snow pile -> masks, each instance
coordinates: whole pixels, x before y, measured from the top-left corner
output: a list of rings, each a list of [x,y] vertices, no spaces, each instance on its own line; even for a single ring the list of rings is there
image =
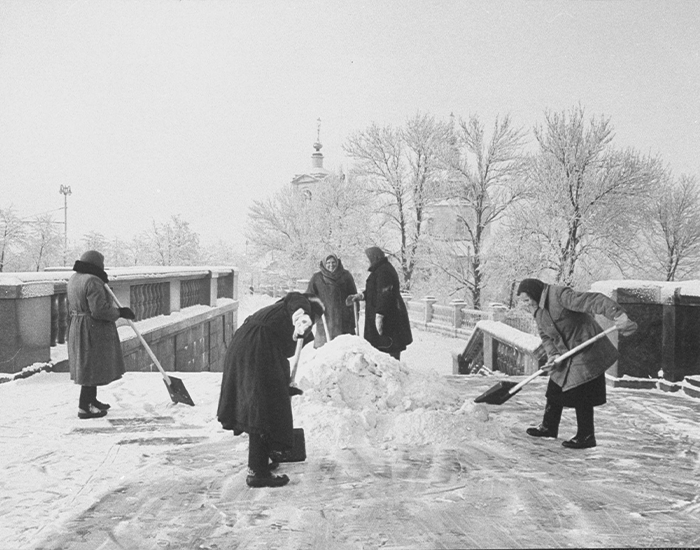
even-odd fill
[[[295,423],[311,432],[314,438],[342,447],[372,444],[394,445],[405,444],[417,445],[457,443],[489,430],[483,426],[490,419],[486,407],[467,400],[442,377],[433,371],[417,371],[377,350],[362,338],[350,335],[342,335],[320,348],[308,359],[302,358],[297,377],[299,387],[305,391],[302,396],[293,398]]]

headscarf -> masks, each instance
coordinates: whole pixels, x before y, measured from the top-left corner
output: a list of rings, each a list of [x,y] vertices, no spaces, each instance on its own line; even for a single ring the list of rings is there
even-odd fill
[[[378,247],[370,247],[365,249],[365,253],[368,258],[370,262],[370,270],[382,260],[386,257],[383,251]]]
[[[538,303],[540,302],[541,296],[545,286],[545,283],[538,279],[532,278],[526,278],[521,281],[518,287],[517,291],[517,295],[524,293],[526,294]]]

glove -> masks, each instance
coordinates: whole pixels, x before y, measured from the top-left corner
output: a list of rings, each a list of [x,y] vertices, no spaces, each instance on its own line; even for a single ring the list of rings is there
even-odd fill
[[[377,331],[379,335],[383,335],[383,320],[384,316],[380,314],[376,314],[375,317],[375,324]]]
[[[547,363],[541,367],[544,372],[549,373],[561,367],[561,363],[556,362],[561,355],[557,354],[548,359]]]
[[[358,302],[364,300],[364,294],[362,293],[356,293],[358,294],[354,294],[348,295],[345,301],[346,306],[351,306],[354,302]]]
[[[312,327],[313,323],[310,317],[305,313],[303,309],[299,308],[299,309],[295,311],[292,317],[292,320],[295,328],[293,336],[295,340],[303,337]]]
[[[614,319],[615,326],[616,326],[621,336],[628,336],[632,334],[637,330],[638,326],[635,322],[631,321],[624,312]]]
[[[120,307],[122,308],[118,308],[119,313],[119,317],[124,318],[130,320],[134,320],[135,318],[135,313],[128,307]]]

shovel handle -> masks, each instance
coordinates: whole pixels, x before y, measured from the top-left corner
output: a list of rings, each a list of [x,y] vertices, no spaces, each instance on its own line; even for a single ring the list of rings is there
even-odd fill
[[[330,342],[332,339],[327,322],[327,320],[324,312],[322,315],[322,320],[326,337],[326,342]]]
[[[358,337],[360,335],[359,324],[359,313],[360,307],[359,302],[355,301],[354,300],[353,305],[355,321],[355,332]]]
[[[290,386],[294,384],[296,374],[300,358],[301,353],[304,343],[303,338],[297,339],[295,354],[293,360],[293,365],[290,380]]]
[[[161,373],[167,385],[170,386],[171,382],[168,376],[155,355],[143,337],[133,321],[127,318],[128,323],[134,331],[147,352],[154,363]],[[105,283],[105,288],[116,304],[119,308],[123,307],[110,287]]]
[[[560,363],[598,340],[617,330],[617,326],[613,325],[607,329],[588,340],[587,340],[556,358],[555,363]],[[524,386],[546,371],[544,369],[540,369],[519,383],[510,390],[508,394],[512,395],[518,391]]]

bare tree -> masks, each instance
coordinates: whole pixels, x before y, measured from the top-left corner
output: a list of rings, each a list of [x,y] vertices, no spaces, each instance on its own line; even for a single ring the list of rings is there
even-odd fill
[[[165,266],[176,265],[196,265],[199,261],[199,235],[189,227],[189,223],[179,215],[174,215],[166,223],[158,223],[154,220],[150,231],[146,232],[145,239],[150,253],[156,264]]]
[[[446,261],[445,254],[433,255],[433,265],[442,270],[462,287],[469,291],[474,308],[480,308],[484,283],[485,245],[489,229],[523,193],[520,181],[523,165],[522,149],[525,141],[524,131],[513,126],[510,117],[497,118],[488,137],[484,126],[477,116],[472,116],[467,120],[460,120],[452,136],[451,145],[444,157],[448,178],[447,196],[453,201],[459,227],[455,242],[450,243],[450,247],[458,249],[460,240],[467,240],[469,244],[468,254],[452,255],[452,261]]]
[[[363,248],[374,231],[370,207],[370,198],[350,179],[341,174],[332,174],[317,184],[310,197],[287,185],[271,197],[254,203],[249,212],[249,223],[246,235],[252,247],[251,254],[270,268],[276,270],[280,276],[289,279],[307,277],[316,267],[320,259],[327,253],[332,252],[347,259],[345,267],[351,269],[356,268]]]
[[[646,208],[640,205],[640,213],[644,220],[638,224],[635,246],[630,246],[629,241],[619,242],[613,258],[614,262],[625,276],[641,276],[653,278],[663,278],[668,281],[695,275],[700,267],[700,190],[697,180],[692,176],[682,175],[675,181],[670,175],[655,189],[653,195]]]
[[[399,251],[394,254],[399,260],[405,288],[410,288],[412,275],[417,263],[417,254],[421,241],[425,209],[435,198],[442,176],[442,150],[448,144],[450,132],[447,123],[437,121],[432,116],[418,113],[401,128],[390,126],[380,127],[376,124],[351,136],[344,145],[344,151],[357,162],[354,173],[372,195],[378,199],[375,211],[387,218],[397,237]]]
[[[17,215],[12,206],[4,209],[0,209],[0,272],[4,271],[7,259],[11,255],[21,246],[26,234],[26,228],[22,221]]]
[[[39,271],[47,265],[53,264],[57,264],[61,254],[63,240],[60,229],[56,225],[63,225],[55,222],[50,214],[44,214],[34,219],[29,226],[28,237],[26,243],[26,256],[31,259],[31,269]]]
[[[630,232],[636,218],[635,202],[646,202],[653,187],[659,184],[663,176],[663,169],[658,159],[641,155],[630,149],[622,151],[612,148],[613,131],[610,120],[602,117],[585,120],[584,109],[580,106],[561,113],[545,112],[545,125],[534,128],[540,151],[531,160],[528,171],[529,200],[516,212],[514,220],[525,234],[538,242],[544,269],[552,270],[556,282],[573,285],[577,277],[577,269],[582,259],[596,253],[609,252],[613,241]]]

